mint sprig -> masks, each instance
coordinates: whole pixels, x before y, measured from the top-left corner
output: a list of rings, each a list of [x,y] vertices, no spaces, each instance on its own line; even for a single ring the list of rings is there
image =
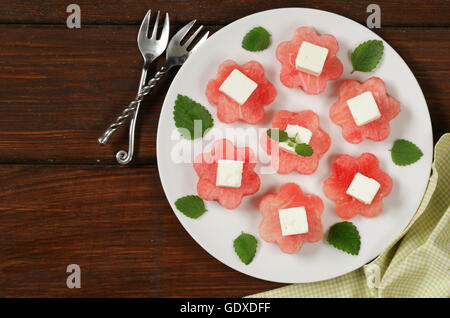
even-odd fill
[[[351,60],[353,67],[352,73],[355,71],[365,72],[369,72],[375,69],[382,57],[384,49],[383,42],[380,40],[369,40],[362,43],[352,52],[351,56]]]
[[[301,156],[306,157],[312,156],[313,152],[313,148],[309,145],[305,143],[297,143],[296,138],[297,137],[289,137],[286,131],[278,129],[273,128],[267,130],[267,135],[272,139],[279,142],[288,142],[288,146],[293,147],[294,147],[296,154]]]
[[[262,27],[255,27],[247,33],[244,37],[242,41],[242,48],[245,48],[244,49],[252,52],[261,51],[265,49],[269,46],[271,37],[270,33],[264,28]]]
[[[395,142],[391,150],[391,157],[393,161],[396,165],[403,166],[409,165],[418,161],[423,155],[423,151],[413,143],[407,140],[403,139],[399,139],[395,141]]]
[[[295,152],[299,155],[304,157],[308,157],[312,156],[313,152],[313,148],[309,145],[305,143],[299,143],[301,144],[296,144],[295,148]]]
[[[257,246],[257,242],[256,238],[252,235],[247,233],[242,232],[234,241],[233,243],[234,249],[236,253],[242,262],[247,265],[252,261],[256,253]]]
[[[276,129],[268,129],[267,131],[267,135],[272,139],[279,142],[283,142],[288,140],[289,139],[288,135],[284,130]]]
[[[175,125],[179,130],[182,136],[187,139],[194,139],[203,137],[207,130],[213,127],[213,119],[210,113],[205,107],[186,96],[179,94],[175,102],[173,116],[175,123]]]
[[[175,203],[175,207],[176,206],[178,210],[188,217],[195,219],[196,219],[202,215],[207,211],[205,207],[204,202],[201,198],[196,195],[190,195],[179,198]]]
[[[353,255],[358,255],[360,250],[361,242],[360,236],[358,230],[354,224],[348,221],[337,223],[330,227],[327,238],[327,241],[336,248]]]

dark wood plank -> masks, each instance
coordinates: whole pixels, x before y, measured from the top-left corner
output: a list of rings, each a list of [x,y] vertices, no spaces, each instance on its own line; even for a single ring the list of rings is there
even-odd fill
[[[142,59],[136,45],[136,28],[111,26],[97,27],[86,27],[78,31],[71,32],[60,26],[4,26],[0,38],[6,41],[5,50],[0,51],[0,84],[2,91],[0,102],[3,109],[7,114],[1,119],[1,135],[0,142],[2,149],[10,148],[9,155],[0,155],[0,162],[16,161],[23,162],[30,160],[42,163],[75,162],[80,163],[87,162],[94,163],[113,162],[113,157],[116,151],[126,146],[127,134],[126,129],[120,129],[111,139],[110,144],[102,147],[96,142],[97,138],[120,113],[136,93]],[[144,158],[143,161],[153,160],[156,127],[164,91],[168,86],[170,75],[163,80],[162,85],[155,88],[152,99],[148,99],[142,107],[145,111],[138,124],[138,141],[146,146],[137,149],[136,158]],[[67,153],[61,157],[61,152]]]
[[[205,296],[238,297],[282,286],[248,277],[221,264],[194,242],[178,222],[163,194],[155,164],[155,146],[157,122],[164,95],[174,74],[170,74],[145,102],[138,126],[138,145],[133,167],[116,167],[114,156],[116,151],[126,146],[126,129],[114,136],[110,145],[100,148],[95,139],[134,96],[139,77],[141,58],[135,43],[137,27],[147,9],[169,11],[174,29],[187,21],[196,18],[214,32],[224,25],[249,14],[277,7],[304,6],[335,12],[364,24],[367,17],[366,8],[372,1],[275,0],[271,1],[247,0],[195,0],[166,0],[113,0],[103,3],[87,0],[76,1],[82,9],[82,29],[70,30],[65,27],[67,3],[56,0],[32,1],[0,0],[0,39],[2,46],[0,53],[0,228],[0,296],[80,297],[120,296],[188,297]],[[435,140],[450,128],[450,56],[450,0],[423,0],[417,1],[395,0],[375,2],[381,6],[383,28],[376,31],[395,48],[411,67],[423,90],[430,109]],[[78,263],[82,269],[82,286],[80,290],[66,288],[66,265]]]
[[[99,146],[96,141],[98,136],[134,96],[139,77],[141,58],[135,43],[136,26],[88,26],[78,30],[68,30],[62,26],[47,26],[27,25],[23,26],[2,26],[0,60],[0,163],[43,163],[92,164],[115,163],[114,153],[127,145],[127,129],[120,129],[107,146]],[[450,91],[448,85],[450,81],[450,32],[445,28],[382,28],[377,32],[396,49],[409,65],[421,85],[428,103],[433,125],[435,140],[450,128]],[[138,124],[135,164],[155,163],[156,131],[160,108],[175,70],[156,87],[151,98],[146,98]],[[220,27],[209,27],[213,31]],[[156,63],[161,66],[162,58]]]
[[[203,22],[217,24],[225,24],[250,14],[274,8],[287,7],[306,7],[324,10],[340,14],[359,22],[365,24],[368,14],[365,8],[374,1],[348,0],[330,0],[326,1],[318,0],[273,0],[269,1],[253,0],[195,0],[177,0],[173,1],[159,0],[146,1],[136,0],[123,1],[119,0],[111,0],[106,3],[89,0],[79,0],[75,2],[80,6],[82,15],[82,24],[139,24],[147,9],[158,10],[170,13],[173,22],[183,22],[195,18]],[[414,1],[413,6],[409,0],[380,0],[376,2],[381,8],[383,26],[394,25],[408,25],[425,26],[449,25],[450,17],[450,2],[445,0],[424,0]],[[66,8],[69,3],[58,0],[35,1],[1,0],[0,4],[2,8],[0,15],[0,23],[32,23],[65,24],[67,16]]]
[[[202,296],[239,297],[280,286],[281,285],[258,280],[237,272],[218,262],[193,241],[177,220],[165,198],[160,185],[156,167],[117,168],[113,167],[17,166],[0,166],[0,297],[12,296],[79,297],[178,296],[191,297]],[[73,263],[80,265],[82,273],[81,289],[67,289],[66,284],[66,266]]]

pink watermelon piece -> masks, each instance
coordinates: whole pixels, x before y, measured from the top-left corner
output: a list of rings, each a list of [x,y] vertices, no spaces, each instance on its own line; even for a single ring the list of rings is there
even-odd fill
[[[278,194],[270,193],[263,196],[259,204],[259,210],[262,215],[262,220],[259,226],[259,233],[262,239],[268,242],[274,242],[279,244],[280,248],[284,253],[291,254],[297,253],[305,242],[311,243],[321,240],[323,236],[323,229],[321,217],[324,207],[322,200],[317,196],[304,194],[299,186],[294,183],[287,183],[282,186]],[[278,210],[300,206],[305,207],[308,224],[308,232],[303,234],[283,236],[281,231]]]
[[[242,65],[238,64],[232,60],[226,60],[219,66],[216,78],[209,81],[205,92],[209,102],[217,107],[217,115],[219,120],[225,123],[232,123],[239,120],[243,121],[249,124],[256,124],[262,121],[265,113],[264,107],[272,103],[277,95],[275,87],[264,77],[264,69],[262,65],[255,61],[250,61]],[[256,88],[244,104],[240,105],[218,89],[228,76],[234,69],[237,69],[259,85]]]
[[[225,139],[221,139],[216,141],[213,145],[211,152],[198,155],[194,161],[194,168],[199,178],[197,186],[198,195],[205,200],[216,200],[224,207],[228,209],[234,209],[239,206],[244,196],[253,194],[258,191],[260,184],[260,179],[254,170],[256,163],[256,157],[251,149],[247,147],[236,148],[231,141]],[[217,164],[219,159],[230,160],[235,160],[244,161],[241,187],[237,188],[221,187],[216,186]]]
[[[330,149],[331,141],[329,135],[319,127],[319,118],[317,114],[310,110],[306,110],[297,113],[286,111],[281,111],[276,114],[272,121],[272,128],[285,130],[288,124],[298,125],[308,129],[313,133],[309,144],[313,149],[313,155],[309,157],[304,157],[291,153],[279,148],[279,143],[268,136],[266,132],[262,133],[260,141],[262,147],[268,154],[272,154],[271,161],[272,167],[280,174],[287,174],[294,170],[302,174],[311,174],[316,171],[319,164],[319,159]]]
[[[395,99],[386,93],[386,86],[382,79],[376,77],[372,77],[362,83],[355,80],[347,80],[342,83],[339,89],[339,100],[333,104],[330,109],[330,117],[332,121],[342,127],[342,132],[344,139],[351,143],[356,144],[367,138],[376,141],[381,141],[387,138],[390,133],[390,121],[398,115],[400,111],[400,103]],[[347,104],[347,100],[367,91],[371,91],[381,114],[380,118],[362,126],[357,126],[352,116]]]
[[[335,36],[328,34],[322,35],[318,35],[313,27],[299,27],[296,31],[292,40],[283,42],[278,45],[276,52],[277,58],[281,64],[280,80],[288,88],[301,87],[306,93],[315,95],[323,92],[326,88],[327,81],[337,79],[343,74],[343,66],[341,62],[336,56],[339,46]],[[300,46],[304,40],[311,43],[328,49],[328,54],[322,72],[319,76],[312,75],[301,71],[296,68],[295,62]]]
[[[324,181],[323,188],[325,196],[334,201],[336,212],[341,219],[350,219],[359,214],[368,217],[374,217],[381,213],[383,209],[383,205],[382,201],[391,191],[393,184],[392,180],[389,175],[379,169],[379,162],[376,156],[370,153],[364,153],[357,158],[344,154],[337,157],[332,165],[332,175]],[[364,204],[346,193],[347,190],[353,178],[357,172],[375,180],[380,184],[380,188],[370,205]]]

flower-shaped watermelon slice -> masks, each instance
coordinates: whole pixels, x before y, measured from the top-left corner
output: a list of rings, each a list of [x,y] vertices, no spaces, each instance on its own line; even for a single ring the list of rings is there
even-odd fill
[[[265,113],[264,107],[272,103],[277,95],[275,87],[264,77],[264,69],[262,65],[255,61],[250,61],[242,65],[238,64],[232,60],[226,60],[219,66],[216,78],[209,81],[205,92],[209,102],[217,107],[217,115],[219,120],[225,123],[232,123],[239,120],[243,121],[249,124],[256,124],[262,121]],[[234,69],[237,69],[253,81],[257,83],[257,87],[242,106],[224,93],[218,89]]]
[[[393,184],[392,180],[389,175],[383,172],[379,168],[379,162],[376,156],[370,153],[364,153],[357,158],[347,155],[339,155],[332,164],[332,175],[323,183],[323,189],[325,196],[334,201],[336,212],[342,219],[350,219],[359,214],[368,217],[374,217],[381,213],[383,209],[382,201],[391,191]],[[354,177],[358,172],[367,177],[374,179],[380,184],[380,188],[370,204],[368,205],[359,201],[346,193],[346,192]]]
[[[324,207],[322,200],[317,196],[304,194],[299,186],[294,183],[287,183],[282,186],[278,194],[270,193],[263,196],[259,204],[259,209],[262,216],[262,220],[259,226],[259,233],[263,240],[267,242],[276,242],[284,253],[292,254],[297,253],[305,242],[311,243],[319,241],[323,236],[323,229],[321,217]],[[303,234],[289,235],[283,237],[280,223],[278,210],[295,207],[303,206],[305,208],[308,222],[308,232]]]
[[[291,153],[279,148],[279,143],[268,136],[267,133],[263,133],[260,140],[262,148],[271,156],[271,166],[280,174],[287,174],[294,170],[302,174],[311,174],[316,171],[319,164],[319,159],[330,149],[331,141],[329,135],[319,127],[319,118],[317,114],[310,110],[306,110],[297,113],[286,111],[281,111],[276,114],[272,121],[272,128],[276,128],[281,130],[285,130],[288,124],[301,126],[308,129],[313,133],[309,144],[313,150],[312,156],[306,157]]]
[[[299,27],[296,31],[292,40],[283,42],[278,45],[276,52],[277,58],[281,64],[280,80],[288,88],[301,87],[306,93],[314,95],[322,93],[326,88],[327,81],[337,79],[343,74],[343,66],[341,62],[336,56],[339,46],[335,36],[328,34],[318,35],[313,27]],[[306,73],[297,69],[295,61],[300,47],[303,41],[305,41],[328,49],[328,54],[321,74],[317,76]]]
[[[225,139],[221,139],[216,141],[213,145],[211,152],[198,155],[194,161],[194,168],[199,178],[197,186],[198,195],[205,200],[216,200],[224,207],[228,209],[234,209],[239,206],[244,196],[253,194],[258,191],[260,184],[260,179],[254,170],[256,163],[256,157],[251,149],[247,147],[236,148],[231,141]],[[236,160],[244,162],[242,176],[241,187],[237,188],[233,188],[216,186],[216,180],[218,160]]]
[[[342,127],[342,132],[344,139],[351,143],[356,144],[361,142],[367,138],[376,141],[381,141],[387,138],[390,133],[390,121],[398,115],[400,111],[400,103],[395,99],[386,93],[386,86],[382,79],[376,77],[372,77],[362,83],[355,80],[346,80],[340,85],[339,92],[339,100],[332,105],[329,113],[332,121]],[[380,118],[361,126],[357,126],[354,120],[346,101],[367,91],[371,91],[381,114]]]

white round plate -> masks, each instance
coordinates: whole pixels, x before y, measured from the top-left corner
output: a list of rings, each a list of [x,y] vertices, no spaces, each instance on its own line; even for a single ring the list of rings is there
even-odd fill
[[[418,207],[425,190],[431,169],[433,143],[430,117],[424,96],[414,76],[402,58],[385,42],[384,56],[376,70],[370,73],[351,72],[350,54],[357,45],[366,40],[381,38],[365,27],[342,16],[319,10],[300,8],[287,8],[260,12],[235,21],[217,32],[192,55],[178,72],[169,89],[161,111],[157,136],[157,158],[160,177],[167,198],[178,219],[194,240],[215,258],[234,269],[254,277],[274,282],[293,283],[315,282],[339,276],[359,268],[379,255],[406,227]],[[326,236],[318,243],[305,243],[297,254],[291,255],[282,253],[277,244],[264,242],[259,236],[257,227],[262,219],[257,207],[260,198],[267,192],[278,192],[281,185],[288,182],[294,182],[300,185],[304,192],[317,195],[323,200],[325,207],[322,218],[325,234],[332,224],[342,221],[334,212],[334,203],[325,197],[322,190],[323,181],[331,174],[331,163],[336,156],[343,153],[358,156],[365,151],[373,153],[380,159],[380,168],[392,177],[394,184],[391,194],[384,200],[384,211],[376,218],[366,218],[359,215],[351,220],[358,227],[361,237],[361,247],[359,255],[353,256],[336,249],[327,243]],[[214,140],[226,136],[239,147],[250,146],[260,159],[255,168],[261,179],[261,187],[255,195],[244,197],[240,206],[234,210],[227,210],[215,201],[205,201],[207,212],[198,219],[190,219],[177,210],[174,203],[180,197],[197,193],[196,189],[198,178],[192,166],[192,160],[199,153],[209,151]],[[257,136],[243,137],[246,129],[266,129],[270,127],[272,117],[280,110],[298,111],[310,109],[319,114],[321,126],[331,137],[331,148],[321,159],[317,171],[311,175],[301,175],[294,171],[287,175],[268,174],[269,166],[268,157],[260,147]],[[330,106],[338,98],[337,91],[340,83],[347,78],[363,81],[372,76],[379,76],[385,81],[388,93],[401,102],[401,112],[391,123],[391,135],[382,142],[365,141],[355,146],[343,140],[340,127],[331,122],[328,114]],[[262,123],[251,126],[239,121],[228,126],[217,119],[215,107],[209,104],[205,94],[205,88],[209,80],[215,78],[218,65],[226,59],[232,59],[241,64],[254,59],[264,66],[267,78],[275,85],[278,94],[272,105],[266,107],[266,114]],[[298,26],[313,26],[319,34],[329,33],[335,36],[340,46],[337,56],[343,62],[344,72],[339,80],[328,82],[326,92],[316,96],[306,94],[300,88],[292,89],[284,87],[279,80],[280,66],[275,54],[279,42],[290,40]],[[204,138],[191,141],[182,139],[176,129],[173,118],[173,106],[178,94],[186,95],[205,106],[214,117],[214,129],[206,134]],[[411,140],[423,150],[424,156],[411,166],[400,167],[393,164],[389,152],[395,140],[400,138]],[[255,53],[242,49],[241,42],[244,35],[255,26],[263,26],[272,34],[272,42],[268,49]],[[243,264],[234,252],[233,241],[242,231],[253,234],[259,240],[256,256],[249,265]]]

